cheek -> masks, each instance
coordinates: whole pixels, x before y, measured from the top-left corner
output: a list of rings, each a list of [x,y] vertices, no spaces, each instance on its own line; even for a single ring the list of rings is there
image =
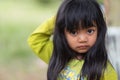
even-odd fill
[[[72,47],[75,45],[76,40],[77,39],[69,36],[66,36],[66,39],[69,46]]]
[[[94,45],[97,39],[97,36],[92,36],[94,37],[90,37],[89,39],[89,43],[92,47]]]
[[[69,45],[73,45],[75,41],[75,37],[74,39],[69,37],[68,39],[67,37],[67,41]]]

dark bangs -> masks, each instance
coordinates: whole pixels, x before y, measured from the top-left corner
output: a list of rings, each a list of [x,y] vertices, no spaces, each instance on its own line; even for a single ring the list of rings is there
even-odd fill
[[[75,0],[77,1],[72,2],[67,5],[65,10],[63,11],[65,11],[64,14],[65,18],[64,16],[65,24],[64,22],[66,30],[70,31],[70,32],[74,30],[79,30],[77,29],[83,28],[81,29],[92,27],[90,26],[95,26],[94,22],[95,24],[98,18],[99,13],[97,12],[99,12],[96,7],[95,5],[88,5],[90,4],[94,4],[89,1],[89,0],[85,3],[84,4],[84,0],[78,3],[79,0]]]

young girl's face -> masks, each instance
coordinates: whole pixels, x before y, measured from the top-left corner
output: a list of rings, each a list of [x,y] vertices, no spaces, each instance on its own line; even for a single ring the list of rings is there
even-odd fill
[[[93,27],[85,28],[86,29],[73,30],[72,32],[68,31],[65,29],[65,36],[67,40],[68,44],[72,50],[73,50],[78,53],[85,53],[95,44],[97,37],[97,27],[91,26]]]

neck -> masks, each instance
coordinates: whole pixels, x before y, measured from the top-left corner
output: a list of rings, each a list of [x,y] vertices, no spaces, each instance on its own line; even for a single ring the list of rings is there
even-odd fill
[[[84,58],[86,54],[87,53],[77,53],[76,59],[80,60],[84,59]]]

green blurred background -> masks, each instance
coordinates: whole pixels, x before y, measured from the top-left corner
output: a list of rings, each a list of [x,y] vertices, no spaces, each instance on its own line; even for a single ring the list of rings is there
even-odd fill
[[[40,24],[45,20],[50,17],[56,14],[57,9],[61,1],[57,0],[0,0],[0,80],[45,80],[46,76],[45,77],[47,65],[41,61],[40,60],[36,55],[34,55],[32,51],[29,47],[27,43],[27,39],[31,32]]]
[[[34,55],[32,50],[29,47],[27,43],[27,39],[31,32],[40,25],[43,21],[52,16],[56,14],[58,8],[62,0],[0,0],[0,80],[46,80],[46,77],[47,65],[43,62],[35,55]],[[118,22],[117,26],[120,26],[120,23]]]

